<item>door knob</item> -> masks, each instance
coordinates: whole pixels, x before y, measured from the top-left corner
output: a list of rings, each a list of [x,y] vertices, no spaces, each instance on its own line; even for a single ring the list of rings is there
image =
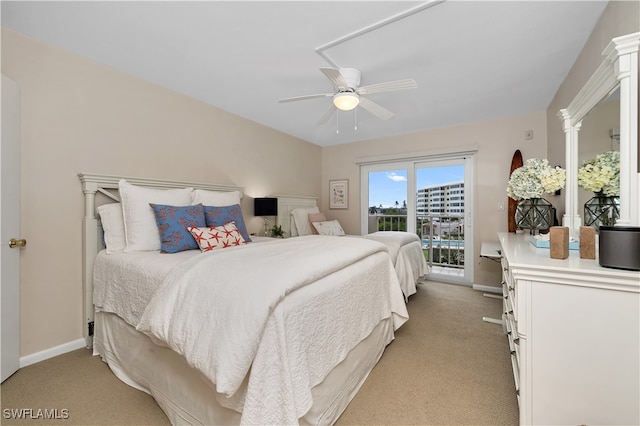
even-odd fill
[[[25,239],[19,239],[11,238],[9,242],[9,246],[10,248],[14,248],[18,247],[19,248],[23,248],[26,246],[27,242]]]

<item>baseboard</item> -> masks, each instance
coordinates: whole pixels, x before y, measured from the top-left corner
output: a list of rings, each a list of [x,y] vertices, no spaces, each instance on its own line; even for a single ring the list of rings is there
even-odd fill
[[[53,357],[82,348],[86,347],[86,340],[83,338],[70,342],[35,353],[20,358],[19,363],[20,368],[22,368]]]
[[[473,289],[476,290],[484,292],[494,293],[498,294],[502,294],[502,288],[500,287],[483,285],[473,284]]]

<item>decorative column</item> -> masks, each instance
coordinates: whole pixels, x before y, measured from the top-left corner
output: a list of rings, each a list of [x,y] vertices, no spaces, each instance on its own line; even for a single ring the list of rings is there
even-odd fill
[[[577,181],[578,161],[578,132],[581,126],[581,122],[572,126],[571,122],[571,118],[567,109],[563,109],[558,113],[563,122],[563,129],[565,133],[565,159],[566,181],[565,186],[567,189],[565,192],[565,212],[562,219],[562,225],[569,228],[570,236],[575,239],[579,239],[579,230],[582,223],[578,207],[578,185]]]

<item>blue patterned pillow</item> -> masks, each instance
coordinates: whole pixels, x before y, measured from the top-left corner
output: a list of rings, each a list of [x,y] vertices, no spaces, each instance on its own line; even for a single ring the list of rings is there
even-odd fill
[[[238,230],[246,242],[252,242],[247,231],[243,218],[241,208],[239,204],[232,205],[222,207],[208,206],[204,206],[204,211],[206,223],[206,226],[211,227],[215,227],[222,226],[230,222],[235,221],[235,224]]]
[[[163,205],[150,203],[151,208],[153,209],[161,241],[161,252],[166,253],[175,253],[187,250],[200,249],[192,235],[187,229],[187,227],[204,227],[206,224],[204,213],[204,206],[200,204],[188,206],[177,206]]]

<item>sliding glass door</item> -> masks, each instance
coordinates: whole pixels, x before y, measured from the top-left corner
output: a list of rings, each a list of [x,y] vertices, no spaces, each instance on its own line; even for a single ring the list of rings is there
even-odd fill
[[[376,164],[361,165],[362,193],[361,229],[363,234],[378,231],[405,231],[417,234],[421,240],[425,257],[431,268],[430,279],[468,285],[472,285],[473,269],[473,182],[473,155],[457,156],[453,155],[445,158],[440,157],[431,159],[423,157],[397,162],[380,162]]]
[[[363,226],[367,233],[379,231],[403,231],[416,232],[407,227],[408,185],[408,170],[400,165],[395,169],[392,164],[378,167],[371,167],[367,174],[368,184],[365,188],[368,188],[368,209],[367,214],[362,216],[366,221]]]
[[[465,261],[470,258],[468,249],[473,247],[472,217],[470,212],[472,196],[469,190],[472,186],[467,184],[465,158],[457,159],[419,162],[415,164],[417,187],[417,205],[416,210],[418,233],[421,237],[424,251],[430,265],[433,278],[450,282],[471,283],[473,261]]]

